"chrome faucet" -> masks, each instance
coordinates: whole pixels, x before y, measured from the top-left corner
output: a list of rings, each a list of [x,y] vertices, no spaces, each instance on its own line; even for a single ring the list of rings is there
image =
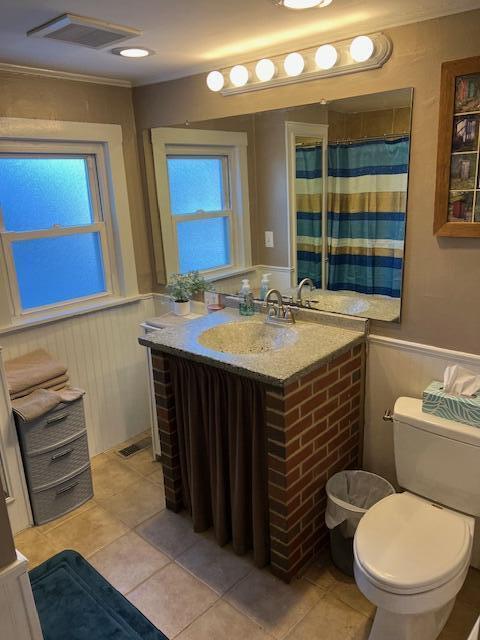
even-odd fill
[[[292,308],[290,307],[285,308],[283,302],[282,294],[276,289],[270,289],[265,296],[264,306],[267,310],[267,314],[265,322],[270,323],[280,323],[291,324],[295,323],[295,320]],[[272,301],[272,296],[276,296],[276,302]]]
[[[302,279],[298,286],[296,290],[296,304],[299,306],[303,306],[310,307],[312,301],[308,299],[304,304],[302,298],[302,291],[304,286],[309,286],[310,292],[312,292],[315,288],[314,284],[310,277]]]

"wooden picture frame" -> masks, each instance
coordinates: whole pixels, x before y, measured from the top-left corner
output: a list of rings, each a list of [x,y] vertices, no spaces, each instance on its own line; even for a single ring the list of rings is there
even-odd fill
[[[447,62],[442,65],[439,122],[435,204],[433,229],[436,236],[459,237],[480,237],[480,56],[460,60]]]

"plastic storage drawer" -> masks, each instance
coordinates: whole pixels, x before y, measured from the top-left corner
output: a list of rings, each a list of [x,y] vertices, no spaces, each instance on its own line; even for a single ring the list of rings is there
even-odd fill
[[[68,475],[79,471],[89,464],[89,454],[86,430],[82,435],[74,439],[62,446],[50,449],[42,453],[34,455],[24,454],[24,463],[30,487],[32,491],[39,489],[56,482]]]
[[[60,482],[52,486],[46,488],[34,490],[30,492],[31,504],[35,522],[38,525],[51,521],[71,511],[93,497],[93,490],[90,466],[89,464],[85,469],[81,470],[78,474],[65,478]]]
[[[85,421],[83,405],[83,399],[82,398],[70,404],[62,404],[38,419],[30,422],[25,422],[17,418],[17,424],[23,450],[25,454],[35,454],[43,452],[44,450],[54,446],[59,446],[70,440],[76,435],[80,435],[85,429]]]

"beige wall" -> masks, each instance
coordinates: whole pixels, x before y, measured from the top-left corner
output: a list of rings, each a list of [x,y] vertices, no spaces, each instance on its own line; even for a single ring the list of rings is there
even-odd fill
[[[122,126],[124,152],[135,255],[139,287],[142,292],[151,292],[152,267],[150,257],[149,235],[146,223],[138,160],[138,155],[131,89],[119,87],[0,72],[0,117],[19,117],[84,122],[90,122],[118,124]]]
[[[329,127],[329,141],[342,140],[352,140],[369,137],[379,137],[385,135],[394,134],[409,133],[410,129],[411,111],[409,107],[401,107],[403,108],[369,111],[360,113],[341,113],[334,111],[329,111],[328,121]]]
[[[205,85],[205,76],[201,75],[134,89],[134,104],[138,129],[171,124],[187,120],[194,121],[315,102],[407,87],[414,87],[411,164],[407,234],[404,300],[401,325],[374,323],[373,332],[474,353],[480,353],[480,239],[437,239],[432,232],[436,161],[440,68],[443,61],[478,55],[478,35],[480,27],[480,10],[431,21],[406,26],[388,31],[394,46],[392,58],[382,69],[341,77],[303,83],[226,97],[210,92]]]

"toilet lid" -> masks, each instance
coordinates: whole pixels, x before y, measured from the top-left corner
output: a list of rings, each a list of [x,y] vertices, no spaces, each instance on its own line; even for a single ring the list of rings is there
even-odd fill
[[[360,522],[355,535],[354,546],[356,560],[369,577],[382,588],[399,593],[419,593],[433,589],[446,583],[464,567],[469,558],[471,549],[471,533],[467,517],[432,504],[425,500],[408,493],[391,495],[380,501],[367,512]]]

